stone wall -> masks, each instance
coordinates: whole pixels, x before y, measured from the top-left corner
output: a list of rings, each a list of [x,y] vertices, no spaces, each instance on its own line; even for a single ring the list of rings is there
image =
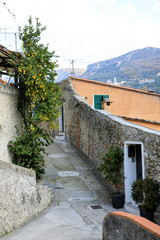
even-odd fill
[[[160,182],[160,132],[131,123],[124,120],[109,113],[105,116],[106,112],[101,111],[101,112],[94,109],[81,97],[75,92],[69,80],[65,80],[61,83],[62,89],[65,93],[65,129],[66,139],[71,143],[90,165],[95,173],[104,184],[109,192],[113,192],[113,188],[111,185],[104,181],[104,177],[97,169],[102,162],[101,157],[105,155],[110,146],[115,145],[119,147],[124,151],[125,142],[139,142],[143,143],[144,162],[145,174],[146,178],[148,176]],[[160,224],[160,208],[159,206],[155,214],[155,219],[156,223]],[[123,184],[122,188],[126,187]]]
[[[103,227],[103,240],[126,240],[130,239],[135,240],[143,240],[141,239],[150,240],[156,240],[160,239],[160,227],[157,225],[139,216],[123,212],[114,212],[109,214],[104,218]]]
[[[43,210],[49,205],[52,199],[53,195],[52,191],[46,186],[36,185],[36,179],[35,172],[31,170],[14,165],[13,164],[0,161],[0,236],[4,235],[23,224]]]
[[[18,95],[18,90],[14,87],[9,86],[2,83],[0,83],[0,114],[0,160],[7,162],[11,162],[11,156],[9,153],[7,145],[8,143],[16,133],[15,125],[16,126],[21,127],[22,125],[22,119],[20,114],[17,109]]]
[[[12,159],[7,147],[8,143],[16,134],[16,130],[15,126],[17,126],[19,130],[22,130],[23,122],[21,115],[17,109],[18,97],[18,90],[14,87],[12,87],[2,83],[0,83],[0,124],[0,236],[1,236],[9,232],[23,224],[43,210],[50,204],[52,197],[52,193],[48,187],[42,186],[36,184],[36,177],[34,171],[11,164]]]
[[[146,176],[150,176],[156,180],[160,181],[160,132],[148,129],[128,122],[122,119],[111,114],[104,115],[104,113],[96,110],[91,107],[87,102],[74,91],[69,80],[66,80],[61,83],[62,89],[65,93],[65,127],[66,137],[71,143],[74,146],[86,157],[94,168],[96,170],[101,163],[102,162],[101,157],[104,155],[111,145],[115,145],[119,146],[124,151],[124,141],[136,141],[144,143],[145,167]]]

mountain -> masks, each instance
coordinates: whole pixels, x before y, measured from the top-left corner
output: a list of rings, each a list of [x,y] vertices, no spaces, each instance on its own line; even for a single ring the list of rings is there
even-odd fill
[[[108,80],[113,80],[115,76],[116,77],[118,82],[125,81],[132,81],[146,79],[155,79],[160,71],[160,48],[147,47],[147,48],[135,50],[127,53],[118,57],[113,58],[108,60],[102,61],[88,65],[87,70],[81,77],[95,80],[105,82]]]
[[[118,84],[124,86],[146,90],[155,92],[160,94],[160,48],[147,47],[147,48],[140,49],[132,51],[118,57],[94,63],[87,66],[87,70],[83,69],[74,69],[75,74],[74,76],[98,81]],[[57,72],[58,76],[57,77],[57,82],[61,81],[71,75],[72,70],[68,68],[58,69]]]

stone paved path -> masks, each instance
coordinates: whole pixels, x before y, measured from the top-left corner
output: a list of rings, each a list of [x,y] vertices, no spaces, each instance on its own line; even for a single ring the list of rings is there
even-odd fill
[[[87,164],[71,147],[68,143],[55,140],[55,143],[48,148],[49,155],[46,158],[46,167],[47,165],[46,173],[41,183],[49,186],[54,189],[54,197],[53,202],[50,207],[31,221],[19,229],[2,238],[4,240],[92,240],[98,240],[102,239],[102,225],[103,219],[108,212],[116,210],[111,207],[109,200],[106,198],[107,192],[101,184],[96,178]],[[99,205],[99,209],[94,209],[96,205]]]

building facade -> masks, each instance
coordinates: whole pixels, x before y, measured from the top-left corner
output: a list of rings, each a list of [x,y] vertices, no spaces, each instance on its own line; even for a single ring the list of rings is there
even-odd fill
[[[156,130],[160,131],[160,95],[153,93],[145,91],[109,84],[92,80],[77,78],[70,77],[74,90],[87,101],[87,103],[95,109],[100,110],[104,110],[109,112],[114,115],[121,117],[127,121],[146,127]]]

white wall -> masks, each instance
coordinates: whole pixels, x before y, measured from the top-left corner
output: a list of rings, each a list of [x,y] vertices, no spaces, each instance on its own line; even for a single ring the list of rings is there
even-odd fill
[[[16,126],[21,127],[23,122],[21,116],[21,115],[17,109],[18,97],[18,90],[14,87],[6,85],[2,83],[0,83],[0,160],[7,162],[11,162],[11,156],[8,150],[7,144],[12,138],[16,133],[15,125]]]

